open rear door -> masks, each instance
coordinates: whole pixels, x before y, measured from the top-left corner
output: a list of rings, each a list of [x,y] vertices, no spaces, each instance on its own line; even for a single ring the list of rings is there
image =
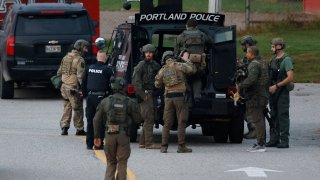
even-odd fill
[[[212,60],[209,65],[210,70],[214,88],[217,89],[224,89],[229,87],[234,84],[234,76],[236,68],[236,26],[232,26],[228,27],[218,27],[214,33],[213,37],[214,41],[214,45],[212,51]]]

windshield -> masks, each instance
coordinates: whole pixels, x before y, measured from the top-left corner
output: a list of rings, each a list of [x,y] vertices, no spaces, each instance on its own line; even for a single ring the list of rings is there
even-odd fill
[[[24,15],[18,17],[16,32],[17,35],[21,35],[25,36],[32,35],[74,35],[88,34],[90,31],[90,27],[88,22],[87,15],[30,15]]]

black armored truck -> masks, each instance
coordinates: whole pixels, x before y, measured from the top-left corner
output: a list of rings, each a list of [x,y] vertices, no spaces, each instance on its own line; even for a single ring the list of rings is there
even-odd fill
[[[129,18],[127,22],[119,25],[114,31],[111,39],[113,43],[112,50],[108,53],[110,57],[109,63],[115,68],[116,75],[125,78],[128,84],[127,90],[127,94],[134,97],[134,87],[130,84],[134,68],[143,58],[143,54],[140,49],[144,45],[150,43],[156,47],[155,59],[160,62],[163,52],[174,49],[176,41],[176,37],[185,29],[185,25],[188,19],[195,18],[198,23],[198,28],[213,39],[214,44],[206,50],[206,61],[207,65],[205,74],[202,78],[202,85],[200,102],[196,102],[192,99],[192,106],[189,110],[189,119],[187,124],[195,128],[200,125],[204,136],[213,136],[215,141],[221,143],[229,142],[234,143],[241,143],[243,139],[244,119],[244,113],[240,105],[236,106],[230,97],[235,90],[236,54],[236,26],[224,26],[225,15],[221,14],[204,13],[194,12],[182,12],[182,0],[175,1],[159,0],[158,6],[155,8],[149,0],[140,0],[140,12]],[[163,125],[162,115],[163,107],[163,97],[159,96],[158,101],[158,116],[156,119],[156,128],[159,124]],[[137,127],[131,126],[131,140],[135,141],[137,134]],[[175,129],[176,125],[172,128]]]

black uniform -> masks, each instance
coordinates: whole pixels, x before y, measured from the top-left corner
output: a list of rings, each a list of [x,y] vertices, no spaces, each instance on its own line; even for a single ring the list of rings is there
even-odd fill
[[[98,61],[98,62],[92,65],[90,65],[86,71],[86,75],[84,79],[83,87],[82,87],[84,95],[87,95],[86,104],[87,131],[86,138],[87,149],[92,149],[94,142],[93,118],[96,112],[96,109],[98,105],[102,99],[110,94],[111,94],[110,79],[110,77],[114,75],[112,68],[107,66],[105,63],[101,62]],[[103,141],[104,138],[104,134],[100,136]]]

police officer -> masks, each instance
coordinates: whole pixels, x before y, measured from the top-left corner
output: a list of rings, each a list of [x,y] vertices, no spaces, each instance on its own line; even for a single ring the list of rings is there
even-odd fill
[[[256,129],[257,139],[257,143],[251,148],[247,151],[254,152],[265,152],[265,120],[264,116],[263,111],[267,104],[268,100],[267,84],[268,82],[268,72],[267,65],[263,61],[259,55],[259,49],[255,46],[251,46],[247,48],[247,58],[249,62],[248,67],[248,76],[243,81],[238,84],[238,89],[245,89],[247,101],[246,102],[246,114],[248,121],[254,123]]]
[[[271,81],[271,86],[269,87],[270,97],[271,119],[275,126],[275,129],[270,131],[270,141],[265,145],[268,147],[289,148],[289,128],[290,124],[289,115],[289,101],[290,103],[289,93],[293,88],[293,76],[294,76],[292,60],[284,50],[286,46],[285,41],[281,38],[274,38],[271,42],[271,49],[274,55],[271,59],[269,66],[269,74]]]
[[[142,50],[144,54],[144,60],[139,62],[139,63],[134,69],[132,80],[132,83],[136,91],[136,94],[139,100],[141,109],[141,115],[144,121],[142,131],[140,138],[139,147],[149,149],[160,149],[160,145],[153,143],[153,127],[156,115],[156,105],[157,103],[155,95],[156,90],[154,86],[154,79],[157,73],[161,66],[153,59],[155,48],[152,44],[148,44],[144,46],[143,45]]]
[[[126,179],[126,175],[127,163],[131,151],[130,146],[130,138],[128,134],[128,129],[131,123],[141,123],[142,118],[141,117],[139,107],[137,103],[136,103],[128,97],[126,97],[124,91],[125,82],[123,78],[118,77],[111,83],[111,87],[115,94],[109,96],[101,101],[101,102],[98,106],[97,111],[94,117],[94,142],[95,146],[99,147],[102,143],[101,139],[101,135],[105,128],[107,129],[105,139],[105,147],[104,149],[107,161],[107,167],[105,175],[105,180],[122,180]],[[117,169],[117,175],[115,174]]]
[[[247,58],[247,56],[245,56],[237,62],[237,81],[239,82],[243,81],[243,79],[247,77],[248,73],[248,66],[249,62]],[[247,53],[247,48],[251,46],[255,46],[257,43],[257,42],[253,37],[249,35],[244,35],[240,40],[241,49],[246,53]],[[246,124],[247,122],[248,132],[244,134],[244,138],[250,139],[255,138],[256,138],[256,134],[254,124],[255,123],[249,122],[250,118],[245,118]],[[240,94],[241,94],[241,96],[245,97],[245,92],[243,89]],[[244,107],[245,110],[245,104],[243,107]]]
[[[197,71],[193,76],[189,77],[189,81],[191,85],[193,93],[193,97],[196,102],[199,102],[201,97],[202,79],[203,74],[205,73],[206,65],[206,61],[205,48],[213,43],[212,39],[210,38],[204,33],[197,28],[198,24],[196,20],[194,19],[189,19],[186,24],[186,30],[181,33],[177,38],[176,47],[175,45],[174,54],[177,56],[181,56],[182,53],[186,51],[189,53],[190,59],[196,66]]]
[[[73,122],[74,120],[74,125],[77,130],[75,135],[85,135],[83,117],[83,99],[82,92],[80,89],[85,73],[85,62],[82,56],[84,56],[88,51],[89,44],[86,40],[80,39],[74,43],[73,50],[66,55],[62,60],[61,64],[58,70],[57,75],[62,75],[62,79],[61,94],[64,100],[64,109],[60,124],[62,131],[61,135],[68,135],[68,128],[69,130],[72,114],[72,110],[74,111]]]
[[[196,72],[195,66],[191,63],[189,59],[183,59],[187,63],[178,62],[174,59],[174,55],[172,51],[165,51],[162,57],[162,64],[165,64],[160,70],[156,76],[155,86],[158,88],[162,88],[164,86],[165,90],[164,97],[164,112],[163,116],[164,124],[162,132],[162,140],[161,153],[167,153],[169,134],[169,132],[177,116],[178,124],[178,143],[179,143],[177,151],[179,153],[188,153],[193,151],[185,145],[185,133],[186,123],[188,119],[188,114],[189,112],[185,97],[186,87],[186,81],[185,79],[187,74],[192,74]]]
[[[105,51],[100,50],[97,54],[97,63],[90,65],[86,72],[86,75],[84,79],[83,88],[83,93],[87,95],[86,103],[87,107],[86,108],[87,128],[86,141],[87,149],[91,150],[94,144],[93,129],[93,118],[95,114],[97,106],[103,98],[111,94],[110,81],[109,83],[110,77],[114,75],[112,68],[106,65],[107,59]],[[102,149],[103,146],[99,147],[95,147],[95,149]],[[103,141],[104,138],[104,134],[100,136]]]

